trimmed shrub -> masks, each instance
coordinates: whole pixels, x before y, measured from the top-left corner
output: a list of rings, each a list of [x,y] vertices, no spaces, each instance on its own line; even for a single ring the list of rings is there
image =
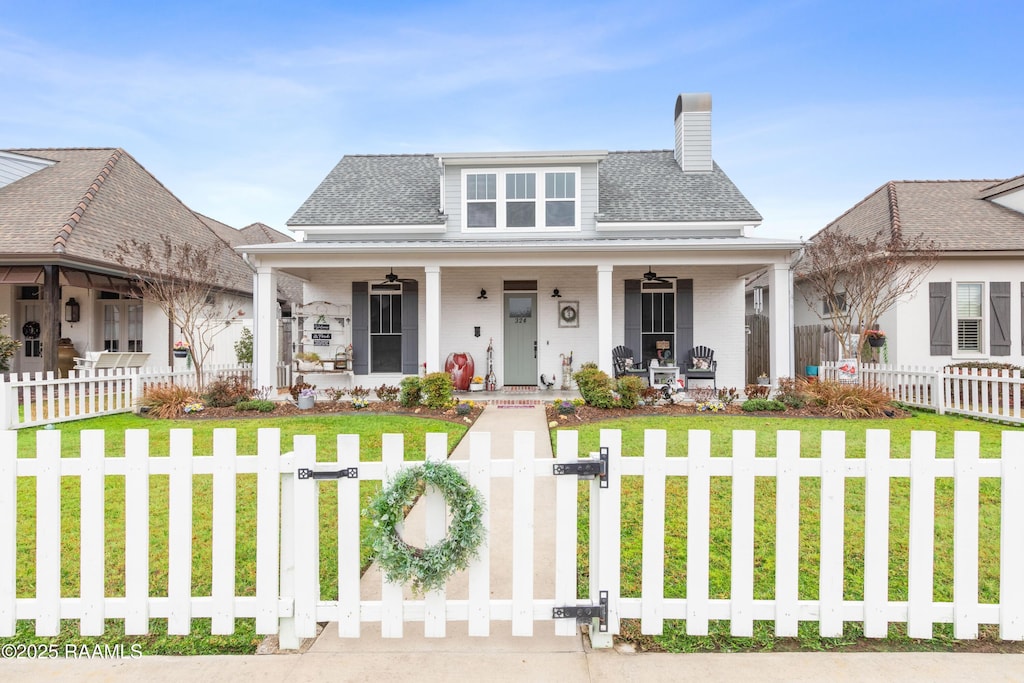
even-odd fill
[[[355,385],[349,392],[354,399],[366,399],[371,392],[371,390],[360,385]]]
[[[400,383],[400,390],[399,401],[401,406],[409,408],[418,406],[421,403],[422,389],[420,377],[410,376],[402,379]]]
[[[726,388],[717,389],[717,400],[724,406],[729,406],[739,398],[739,393],[737,389],[733,387]]]
[[[257,411],[263,413],[271,412],[275,410],[276,406],[273,401],[262,399],[254,399],[250,400],[240,401],[234,405],[237,411]]]
[[[619,395],[621,408],[633,409],[637,407],[642,393],[647,386],[646,382],[641,377],[627,375],[618,379],[616,388]]]
[[[744,392],[748,399],[762,398],[766,399],[769,395],[771,391],[771,387],[767,385],[751,384],[747,384],[744,390]]]
[[[193,389],[186,386],[167,384],[161,384],[148,387],[145,391],[140,404],[148,409],[148,413],[155,417],[165,419],[179,417],[184,413],[184,406],[197,403],[198,397]]]
[[[347,388],[335,387],[328,387],[323,392],[332,403],[339,403],[348,395],[349,391]]]
[[[778,388],[775,398],[790,408],[796,409],[803,408],[807,403],[813,399],[811,383],[805,380],[789,377],[783,377],[778,379]]]
[[[392,385],[382,384],[374,390],[377,397],[380,401],[387,402],[394,402],[399,397],[400,391],[399,387]]]
[[[247,377],[229,376],[227,377],[220,377],[208,383],[202,397],[206,405],[210,407],[225,407],[232,406],[240,401],[249,399],[252,395],[251,380]]]
[[[749,399],[742,404],[742,410],[749,412],[772,411],[781,411],[785,410],[785,406],[781,401],[760,398]]]
[[[421,382],[422,402],[428,407],[438,409],[449,408],[455,401],[453,394],[454,386],[449,373],[443,372],[428,373]]]
[[[607,409],[614,405],[612,386],[612,381],[605,372],[599,370],[595,364],[585,364],[573,377],[586,404],[594,407]]]

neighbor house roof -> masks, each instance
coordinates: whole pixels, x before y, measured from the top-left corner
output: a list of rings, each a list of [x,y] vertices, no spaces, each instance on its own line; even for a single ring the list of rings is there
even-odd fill
[[[839,230],[858,238],[866,238],[884,230],[901,230],[904,237],[911,238],[921,234],[934,241],[939,251],[991,251],[1024,250],[1024,214],[994,203],[988,199],[993,187],[1012,184],[1013,178],[1007,181],[986,180],[912,181],[891,181],[883,185],[820,231]]]
[[[122,240],[130,238],[154,244],[161,234],[169,235],[172,240],[206,249],[215,249],[223,279],[217,284],[227,289],[247,293],[252,291],[252,271],[227,245],[227,241],[183,203],[129,154],[120,148],[92,149],[27,149],[5,150],[10,153],[55,162],[0,188],[0,260],[12,263],[56,263],[117,274],[121,269],[110,257]]]
[[[684,173],[675,161],[671,150],[611,152],[599,164],[599,212],[604,222],[709,222],[760,222],[761,216],[716,163],[711,173]],[[442,224],[445,218],[440,212],[440,168],[438,156],[431,155],[346,155],[341,160],[288,221],[289,226],[399,225]]]

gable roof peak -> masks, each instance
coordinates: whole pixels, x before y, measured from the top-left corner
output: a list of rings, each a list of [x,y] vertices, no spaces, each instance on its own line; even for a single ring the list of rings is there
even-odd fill
[[[125,153],[121,147],[112,150],[111,155],[108,159],[86,191],[71,214],[60,228],[54,238],[53,243],[53,252],[58,253],[65,253],[68,240],[87,209],[113,171],[115,166]]]

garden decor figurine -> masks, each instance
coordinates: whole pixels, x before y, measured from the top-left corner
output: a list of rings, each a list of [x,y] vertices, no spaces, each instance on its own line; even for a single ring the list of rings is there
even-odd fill
[[[573,370],[572,368],[573,360],[573,355],[571,351],[568,355],[560,354],[562,365],[562,373],[561,390],[566,391],[571,390],[571,386]]]
[[[485,387],[487,391],[495,391],[497,387],[497,382],[493,367],[493,338],[490,338],[487,350],[487,374],[485,380]]]
[[[464,391],[469,389],[469,385],[474,375],[475,364],[472,357],[469,353],[463,352],[454,352],[448,355],[445,365],[445,372],[449,373],[451,377],[454,389]]]

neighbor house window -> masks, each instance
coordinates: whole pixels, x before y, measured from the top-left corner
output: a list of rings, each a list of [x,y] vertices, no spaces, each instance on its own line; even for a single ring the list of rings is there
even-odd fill
[[[517,169],[486,171],[465,171],[464,199],[465,227],[469,229],[524,230],[563,229],[577,229],[580,223],[579,202],[579,169]]]
[[[823,314],[830,316],[836,313],[846,311],[847,305],[845,293],[838,293],[835,297],[835,305],[827,298],[823,299]]]
[[[956,291],[957,331],[957,350],[961,352],[981,352],[982,348],[983,310],[982,304],[983,296],[983,285],[979,283],[958,283]]]

